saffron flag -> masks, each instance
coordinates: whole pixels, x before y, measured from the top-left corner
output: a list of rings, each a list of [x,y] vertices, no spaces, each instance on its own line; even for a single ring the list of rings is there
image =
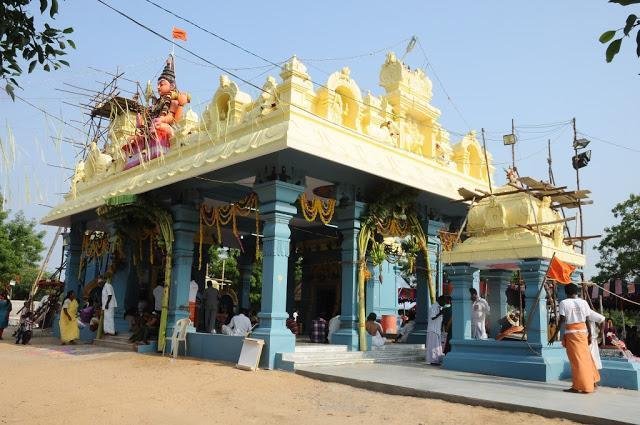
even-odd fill
[[[571,275],[576,268],[575,266],[565,263],[560,260],[554,256],[551,261],[549,267],[547,274],[547,278],[555,281],[562,284],[568,284],[572,282]]]
[[[172,36],[175,40],[176,39],[184,41],[187,41],[187,33],[185,30],[175,27],[173,27],[172,32]]]

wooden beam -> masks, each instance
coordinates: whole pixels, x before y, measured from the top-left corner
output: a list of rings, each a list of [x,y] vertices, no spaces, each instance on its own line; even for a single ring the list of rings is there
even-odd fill
[[[593,204],[593,200],[588,200],[586,201],[563,203],[552,204],[551,207],[554,208],[577,208],[582,205],[589,205]]]
[[[602,237],[602,235],[591,235],[589,236],[582,236],[570,237],[564,238],[565,243],[566,242],[581,241],[589,239],[598,238]]]
[[[574,217],[571,217],[557,220],[545,222],[534,224],[529,224],[529,226],[541,226],[554,224],[563,223],[574,220],[576,219],[575,215]]]

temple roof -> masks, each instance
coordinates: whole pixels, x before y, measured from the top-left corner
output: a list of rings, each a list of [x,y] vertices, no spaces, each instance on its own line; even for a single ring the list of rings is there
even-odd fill
[[[70,190],[63,203],[56,206],[43,218],[42,223],[62,225],[69,222],[71,216],[100,206],[110,197],[125,193],[138,194],[163,187],[287,149],[293,150],[450,199],[458,198],[458,188],[488,189],[487,169],[492,172],[491,156],[487,155],[488,165],[474,132],[467,133],[458,143],[451,144],[449,133],[437,122],[441,112],[431,105],[431,82],[422,70],[410,70],[390,52],[380,70],[380,83],[386,92],[378,97],[368,93],[364,97],[346,67],[330,75],[325,84],[315,91],[304,64],[294,57],[282,66],[280,83],[273,77],[267,77],[259,96],[253,99],[224,74],[209,104],[200,118],[192,111],[187,112],[177,126],[170,150],[160,157],[125,170],[125,155],[123,147],[136,131],[135,108],[116,108],[121,104],[134,104],[126,99],[113,104],[108,111],[112,120],[109,130],[110,140],[102,150],[95,143],[90,146],[88,157],[77,164]]]
[[[467,220],[467,239],[453,247],[451,251],[443,252],[443,263],[468,263],[482,269],[504,269],[517,268],[520,260],[532,258],[543,258],[550,259],[554,255],[561,260],[580,267],[585,265],[585,256],[574,249],[574,238],[565,238],[565,223],[576,217],[565,218],[556,210],[565,196],[574,201],[579,200],[581,195],[577,198],[563,189],[528,178],[520,178],[520,183],[527,182],[520,188],[513,182],[485,194],[475,192],[475,196],[468,190],[462,190],[463,199],[473,199]]]

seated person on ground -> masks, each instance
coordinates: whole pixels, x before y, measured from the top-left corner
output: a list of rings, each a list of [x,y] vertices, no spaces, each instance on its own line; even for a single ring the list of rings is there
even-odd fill
[[[326,343],[328,334],[328,323],[326,319],[326,313],[321,313],[316,319],[312,320],[311,330],[309,335],[311,343]]]
[[[228,325],[222,325],[222,333],[226,335],[245,336],[251,331],[252,327],[250,319],[247,316],[248,313],[246,309],[242,308],[239,314],[235,315],[230,321]]]
[[[296,318],[294,317],[294,313],[290,313],[289,317],[286,321],[286,326],[293,334],[297,336],[299,333],[299,327]]]
[[[377,315],[373,312],[368,315],[367,320],[365,326],[366,330],[372,338],[372,346],[383,346],[387,340],[382,336],[384,332],[381,324],[376,321]]]
[[[340,329],[340,312],[338,311],[335,316],[331,318],[328,324],[328,334],[327,338],[329,343],[332,343],[333,334],[336,332]]]
[[[159,326],[160,318],[156,311],[151,313],[145,313],[142,320],[140,322],[138,328],[132,335],[129,339],[130,342],[142,342],[142,344],[149,344],[149,339],[157,339],[157,331]]]
[[[409,310],[407,313],[407,320],[400,329],[398,333],[398,337],[397,337],[395,342],[406,343],[408,338],[410,334],[415,328],[415,311]]]

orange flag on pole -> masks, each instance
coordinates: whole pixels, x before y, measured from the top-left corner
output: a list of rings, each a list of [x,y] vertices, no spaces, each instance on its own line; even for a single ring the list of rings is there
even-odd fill
[[[175,40],[176,39],[184,41],[187,41],[187,33],[185,30],[175,27],[173,27],[172,32],[172,36]]]
[[[555,281],[562,284],[567,284],[572,283],[571,275],[576,268],[575,266],[563,262],[554,256],[549,264],[549,268],[547,274],[547,278]]]

